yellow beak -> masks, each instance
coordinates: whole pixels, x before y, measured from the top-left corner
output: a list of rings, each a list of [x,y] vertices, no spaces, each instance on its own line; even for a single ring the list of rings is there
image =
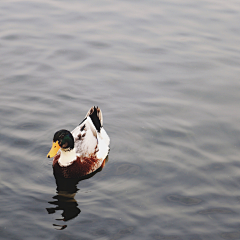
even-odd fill
[[[52,147],[48,154],[47,155],[48,158],[51,158],[55,156],[60,148],[59,143],[58,145],[58,141],[54,142],[53,141]]]

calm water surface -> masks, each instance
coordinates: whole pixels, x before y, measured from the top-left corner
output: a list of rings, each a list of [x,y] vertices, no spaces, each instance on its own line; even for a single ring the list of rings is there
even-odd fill
[[[31,1],[12,0],[0,2],[0,150],[1,154],[0,177],[0,239],[72,239],[160,239],[171,240],[240,239],[240,79],[240,4],[238,0],[222,1],[212,0],[192,1],[188,0],[152,1],[111,1],[37,0]],[[51,161],[45,157],[51,146],[53,134],[62,127],[71,130],[83,119],[91,105],[99,105],[103,111],[104,125],[111,139],[111,150],[106,167],[91,178],[75,183],[56,183],[52,172]]]

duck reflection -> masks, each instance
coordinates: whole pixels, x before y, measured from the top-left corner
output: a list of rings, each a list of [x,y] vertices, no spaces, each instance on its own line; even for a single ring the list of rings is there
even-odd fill
[[[53,196],[54,201],[47,202],[55,206],[54,207],[48,208],[46,208],[48,214],[53,214],[57,212],[55,211],[61,210],[63,211],[61,215],[63,217],[55,220],[66,222],[72,219],[73,219],[79,215],[81,211],[76,200],[75,201],[75,196],[79,189],[77,188],[77,184],[81,181],[88,179],[92,177],[97,173],[101,171],[105,165],[108,159],[105,159],[105,163],[98,169],[94,172],[86,176],[76,179],[68,179],[59,177],[54,174],[55,179],[57,187],[56,189],[57,195]],[[56,229],[61,230],[65,229],[68,226],[65,224],[53,224],[53,225]]]

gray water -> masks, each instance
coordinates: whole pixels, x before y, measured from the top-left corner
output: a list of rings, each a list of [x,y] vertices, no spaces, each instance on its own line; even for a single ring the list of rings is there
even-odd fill
[[[12,0],[0,2],[0,150],[1,154],[0,175],[0,239],[61,239],[132,239],[197,240],[240,239],[240,110],[240,2],[236,0],[223,1],[219,0],[192,1],[188,0],[114,1],[36,0],[30,1]],[[111,149],[106,167],[91,178],[81,181],[69,191],[67,200],[62,196],[57,188],[52,170],[51,160],[46,158],[55,132],[63,128],[71,130],[80,123],[92,105],[97,105],[102,109],[104,126],[111,139]]]

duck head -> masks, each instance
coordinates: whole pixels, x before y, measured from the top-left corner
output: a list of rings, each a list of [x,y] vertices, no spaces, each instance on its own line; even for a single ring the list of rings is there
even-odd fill
[[[60,148],[64,151],[69,151],[73,149],[74,147],[74,139],[71,133],[67,130],[58,130],[54,135],[53,140],[52,147],[48,154],[47,155],[48,158],[51,158],[55,156]]]

